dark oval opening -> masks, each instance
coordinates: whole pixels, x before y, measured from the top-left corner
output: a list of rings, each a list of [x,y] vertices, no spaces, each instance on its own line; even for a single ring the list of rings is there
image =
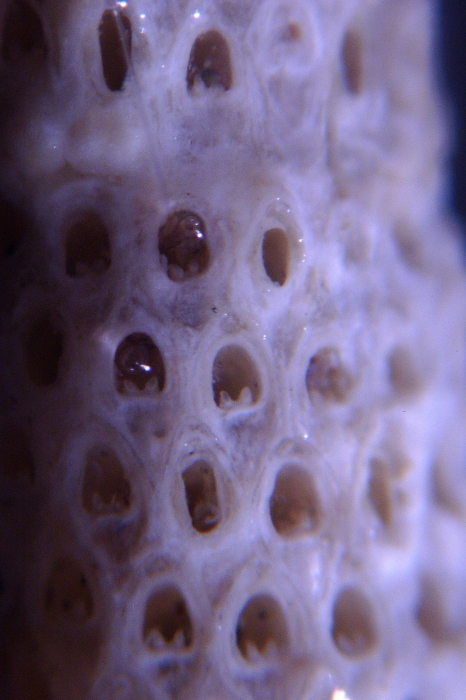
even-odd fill
[[[353,588],[347,588],[340,592],[336,600],[333,611],[333,621],[332,634],[334,642],[341,653],[349,657],[360,657],[372,652],[377,642],[377,637],[371,604],[365,595]]]
[[[34,481],[35,471],[34,462],[29,444],[26,435],[22,429],[12,421],[8,421],[2,425],[0,432],[0,470],[8,477],[15,480],[30,482]]]
[[[437,644],[448,641],[449,633],[445,612],[440,593],[438,587],[430,577],[424,576],[421,582],[420,600],[416,612],[417,621],[426,636],[430,639],[432,643]]]
[[[185,493],[187,505],[193,527],[200,533],[208,533],[219,524],[221,517],[214,470],[206,461],[199,460],[186,469],[182,475],[185,489]]]
[[[326,401],[341,402],[346,400],[351,389],[351,376],[342,363],[339,353],[335,348],[322,348],[310,360],[306,375],[306,383],[307,389],[311,397],[315,394],[320,394]]]
[[[10,4],[6,13],[3,31],[3,37],[1,53],[4,60],[11,62],[15,62],[26,56],[33,58],[44,59],[47,54],[47,48],[41,18],[33,7],[28,3],[23,0],[14,0]]]
[[[93,617],[94,608],[93,599],[89,585],[77,561],[70,557],[61,557],[55,563],[50,574],[45,593],[45,610],[48,617],[56,621],[66,621],[78,624],[86,622]]]
[[[15,674],[15,694],[13,697],[23,700],[53,700],[48,687],[49,681],[46,681],[40,669],[40,663],[35,659],[31,650],[29,650],[29,655],[26,651],[26,656],[22,656],[19,661],[21,672]]]
[[[203,219],[194,212],[184,211],[179,211],[170,215],[164,224],[160,227],[158,235],[158,246],[159,252],[162,257],[162,264],[166,267],[168,276],[174,281],[181,282],[187,279],[200,275],[207,269],[209,261],[209,250],[206,235],[206,227]]]
[[[276,478],[274,490],[269,502],[271,519],[275,529],[281,535],[285,537],[291,537],[310,533],[316,530],[319,524],[321,513],[320,503],[312,477],[301,466],[289,465],[282,468]]]
[[[63,353],[63,336],[61,332],[55,328],[48,319],[43,318],[36,321],[31,327],[28,334],[25,347],[26,351],[26,362],[28,375],[32,382],[38,386],[47,386],[53,384],[58,377],[60,359]]]
[[[180,652],[190,647],[193,641],[193,629],[188,609],[185,601],[179,590],[173,586],[166,586],[152,595],[147,602],[143,628],[143,636],[146,646],[155,651],[167,651],[167,649]]]
[[[116,351],[114,360],[116,385],[119,393],[131,395],[138,392],[157,393],[163,391],[165,384],[165,368],[161,352],[149,336],[143,333],[133,333],[125,338],[119,345]]]
[[[109,90],[114,91],[120,91],[123,87],[128,71],[128,62],[131,54],[132,34],[130,19],[120,10],[114,10],[108,9],[103,12],[98,28],[103,76],[106,84]]]
[[[411,353],[407,348],[401,347],[395,347],[392,351],[388,359],[388,366],[389,380],[395,392],[402,398],[408,398],[418,393],[421,387],[421,380],[413,357]]]
[[[269,278],[277,285],[283,286],[287,278],[289,259],[289,243],[287,234],[282,228],[271,228],[264,235],[262,243],[262,259],[265,270]]]
[[[91,211],[81,215],[79,219],[70,227],[66,239],[66,271],[69,276],[77,278],[100,274],[109,268],[111,261],[110,244],[108,230],[99,216]]]
[[[264,657],[271,652],[282,651],[288,642],[287,628],[283,613],[278,603],[271,596],[259,594],[251,598],[241,611],[238,620],[236,632],[236,643],[243,657],[250,662],[256,661],[258,657]]]
[[[28,229],[28,221],[26,215],[18,208],[10,202],[0,196],[0,253],[5,256],[10,256],[14,254]]]
[[[261,392],[259,374],[255,365],[247,352],[239,345],[224,346],[217,354],[213,364],[213,391],[215,403],[221,408],[228,406],[231,401],[247,406],[257,402]]]
[[[348,31],[345,36],[342,49],[342,61],[343,73],[346,85],[350,92],[356,95],[361,93],[363,86],[363,52],[362,41],[360,35],[353,31]]]
[[[126,478],[124,470],[116,454],[110,448],[95,448],[87,455],[82,494],[82,502],[85,510],[94,515],[120,515],[129,509],[131,501],[131,489],[130,484]]]
[[[387,465],[382,461],[378,459],[374,459],[371,463],[370,468],[369,491],[369,500],[383,525],[387,528],[391,527],[393,516],[393,507],[391,481]]]
[[[187,73],[187,86],[190,91],[196,84],[200,82],[207,88],[222,88],[226,91],[230,89],[232,85],[232,73],[229,47],[227,41],[219,31],[215,30],[210,30],[197,37],[192,47],[189,59]]]

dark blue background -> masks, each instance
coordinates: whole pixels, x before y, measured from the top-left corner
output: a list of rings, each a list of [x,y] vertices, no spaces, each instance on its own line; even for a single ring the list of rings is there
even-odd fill
[[[439,8],[438,35],[440,54],[439,68],[441,81],[445,92],[452,105],[454,122],[454,133],[453,146],[450,160],[451,170],[451,181],[450,204],[454,211],[460,218],[466,236],[466,0],[441,0]]]

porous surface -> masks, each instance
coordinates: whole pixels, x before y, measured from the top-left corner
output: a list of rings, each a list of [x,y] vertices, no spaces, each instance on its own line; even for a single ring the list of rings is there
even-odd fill
[[[0,195],[0,374],[0,512],[0,676],[1,698],[19,700],[463,700],[466,681],[465,275],[459,241],[443,209],[445,137],[432,64],[430,3],[422,0],[225,0],[105,3],[98,0],[4,0],[0,6]]]

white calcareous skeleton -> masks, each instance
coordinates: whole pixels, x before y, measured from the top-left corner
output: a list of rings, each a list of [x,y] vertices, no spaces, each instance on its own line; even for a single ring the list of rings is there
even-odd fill
[[[459,236],[445,209],[446,121],[436,83],[432,44],[435,9],[429,0],[132,0],[114,4],[98,0],[1,0],[0,9],[0,700],[464,700],[466,689],[466,278]]]

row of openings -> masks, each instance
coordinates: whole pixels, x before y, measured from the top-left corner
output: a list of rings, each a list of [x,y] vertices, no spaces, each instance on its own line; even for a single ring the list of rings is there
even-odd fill
[[[211,29],[197,37],[190,52],[186,77],[188,90],[192,90],[199,83],[208,88],[217,87],[226,91],[231,88],[233,81],[230,53],[227,41],[219,31]],[[99,25],[99,36],[103,74],[107,87],[112,91],[120,91],[123,87],[128,72],[131,53],[131,21],[122,10],[105,10]],[[363,86],[363,50],[361,38],[355,31],[349,30],[344,37],[341,54],[342,71],[347,89],[354,94],[359,94]],[[295,25],[288,25],[292,31],[291,40],[299,38],[299,28]]]
[[[106,447],[98,447],[91,450],[87,456],[82,489],[82,503],[84,510],[94,516],[115,515],[124,515],[132,505],[132,496],[130,483],[126,476],[124,468],[114,451]],[[182,475],[184,485],[186,505],[190,516],[193,528],[200,533],[207,533],[217,526],[221,519],[221,513],[214,470],[205,460],[198,460],[185,470]]]
[[[162,392],[165,386],[165,364],[159,349],[146,333],[135,332],[123,339],[117,347],[114,358],[114,372],[117,391],[124,395],[152,394]],[[259,374],[256,366],[245,349],[237,344],[223,347],[217,354],[213,364],[212,378],[213,397],[219,408],[234,403],[249,405],[258,401],[261,393]],[[40,318],[30,327],[25,344],[27,369],[30,379],[38,386],[47,386],[53,384],[58,376],[60,359],[63,353],[63,334],[46,318]]]
[[[280,606],[271,595],[259,594],[252,597],[245,605],[238,616],[235,633],[236,646],[245,660],[253,662],[284,651],[288,645],[288,633],[285,617]],[[169,585],[153,593],[148,600],[146,605],[143,628],[143,637],[145,645],[152,651],[170,653],[188,651],[194,641],[194,631],[188,607],[182,594],[177,587]]]
[[[284,537],[291,537],[314,532],[320,524],[322,511],[319,497],[313,480],[306,470],[297,465],[286,465],[277,474],[272,495],[269,500],[269,510],[272,523],[277,533]],[[94,447],[87,455],[84,473],[82,492],[82,503],[84,510],[94,516],[113,515],[121,515],[128,511],[132,502],[131,486],[120,460],[112,449],[105,447]],[[193,528],[204,535],[218,526],[222,518],[215,471],[208,461],[200,459],[195,461],[182,472],[186,504]]]
[[[146,602],[142,631],[143,640],[147,648],[153,652],[174,653],[188,651],[194,644],[195,631],[189,608],[183,595],[177,586],[168,583],[152,593]],[[253,662],[285,652],[289,644],[289,632],[284,612],[275,598],[268,594],[256,594],[249,599],[238,615],[235,631],[236,646],[245,660]],[[44,607],[47,618],[55,623],[87,624],[95,615],[95,603],[90,585],[78,562],[72,556],[64,556],[57,559],[52,567],[47,580],[44,595]],[[333,605],[331,635],[335,645],[342,654],[351,658],[359,658],[373,651],[377,643],[377,631],[371,603],[365,594],[355,587],[346,587],[339,592]]]
[[[18,63],[27,57],[45,59],[48,53],[45,35],[41,18],[35,8],[25,0],[13,0],[9,5],[5,17],[1,47],[1,55],[4,60],[11,63]],[[103,12],[98,28],[98,33],[103,77],[109,91],[122,91],[130,67],[132,47],[132,29],[130,19],[124,11],[108,9]],[[233,80],[229,47],[227,41],[219,31],[212,29],[198,36],[193,45],[189,58],[186,76],[187,89],[191,91],[199,83],[208,88],[217,87],[226,91],[231,88]]]
[[[118,347],[115,354],[115,374],[117,390],[122,394],[131,395],[142,392],[162,391],[165,385],[165,367],[160,351],[148,335],[141,333],[133,333],[125,338]],[[260,396],[260,385],[259,374],[256,366],[245,349],[237,345],[230,345],[223,348],[218,352],[214,360],[212,374],[213,397],[217,405],[222,408],[235,403],[242,405],[250,405],[257,402]]]
[[[122,90],[128,74],[131,59],[132,39],[131,21],[124,11],[106,9],[103,14],[98,29],[103,76],[108,89],[112,91],[118,91]],[[226,91],[231,88],[233,80],[229,47],[227,41],[219,31],[212,29],[198,36],[193,44],[189,58],[186,76],[187,87],[190,92],[199,82],[207,88],[217,87]]]
[[[313,479],[304,469],[296,465],[286,465],[279,472],[276,478],[273,492],[269,500],[269,510],[271,521],[277,533],[286,538],[315,532],[320,524],[322,509]],[[183,471],[182,475],[185,491],[185,497],[193,528],[200,533],[207,533],[214,529],[221,521],[221,512],[214,469],[206,460],[198,460]]]
[[[129,71],[132,48],[132,30],[130,18],[123,10],[108,9],[103,12],[98,28],[98,33],[103,77],[108,89],[113,92],[122,90]],[[223,35],[218,30],[212,29],[196,37],[189,56],[186,78],[187,89],[191,92],[198,83],[206,88],[218,88],[227,91],[232,87],[233,76],[229,46]],[[25,0],[12,0],[5,15],[1,48],[1,57],[11,63],[20,61],[25,57],[37,57],[45,59],[48,53],[46,40],[40,16],[31,4]],[[360,35],[350,29],[345,35],[342,46],[341,59],[343,75],[349,91],[354,94],[360,94],[363,84],[363,72],[362,43]]]
[[[166,378],[165,365],[161,352],[147,333],[136,332],[129,335],[120,342],[114,355],[115,380],[117,391],[123,395],[153,394],[164,391]],[[212,371],[212,386],[214,402],[221,408],[252,406],[260,400],[262,390],[258,368],[246,350],[241,345],[231,344],[220,349],[214,359]],[[58,377],[60,359],[63,353],[63,334],[46,318],[40,318],[30,327],[25,345],[28,376],[38,386],[52,385]],[[318,351],[310,360],[306,374],[305,383],[311,399],[317,395],[327,401],[343,403],[348,397],[353,383],[353,377],[342,362],[338,350],[326,347]],[[388,357],[388,377],[395,394],[401,398],[408,398],[417,393],[421,385],[419,375],[410,352],[403,347],[396,347]]]
[[[354,378],[342,360],[339,351],[333,347],[324,347],[311,357],[307,370],[305,381],[308,392],[311,398],[319,397],[328,402],[343,403],[348,399],[354,384]],[[418,394],[422,386],[421,376],[414,357],[408,348],[396,345],[390,352],[387,359],[387,378],[394,394],[401,399],[409,399]]]
[[[44,593],[44,606],[47,617],[52,621],[82,624],[92,619],[95,611],[94,599],[89,583],[78,562],[72,556],[63,556],[56,560],[49,574]],[[187,605],[178,587],[169,585],[152,594],[146,605],[143,631],[144,641],[149,648],[156,651],[179,651],[189,648],[193,642],[193,627]],[[340,591],[333,605],[331,635],[336,646],[344,656],[356,658],[366,655],[374,649],[377,643],[377,629],[372,605],[367,596],[354,586],[347,586]],[[281,608],[270,595],[255,595],[243,608],[238,618],[236,630],[236,643],[244,658],[253,661],[266,654],[269,645],[281,650],[287,643],[287,626]],[[438,585],[429,577],[424,577],[421,582],[420,601],[415,612],[418,625],[434,644],[441,644],[455,639],[455,631],[448,619]]]
[[[196,212],[181,210],[170,214],[160,228],[158,234],[158,249],[162,265],[170,279],[180,282],[202,274],[208,269],[210,255],[205,222]],[[74,216],[73,222],[68,228],[65,238],[65,269],[68,276],[78,278],[101,274],[110,268],[111,261],[111,251],[109,231],[101,217],[96,212],[88,210]],[[262,261],[266,274],[275,285],[281,286],[287,281],[289,262],[289,241],[287,233],[281,228],[275,227],[265,231],[262,241]],[[0,196],[0,250],[5,257],[13,254],[29,225],[26,215],[17,207]]]
[[[181,210],[171,214],[159,229],[158,236],[158,249],[162,266],[171,280],[181,282],[204,273],[208,268],[210,256],[205,222],[196,212]],[[67,275],[77,278],[103,273],[110,267],[111,259],[110,240],[108,230],[101,218],[94,212],[83,212],[69,228],[66,236],[65,251],[65,267]],[[283,229],[275,227],[265,231],[262,242],[262,260],[265,271],[272,282],[281,287],[287,280],[289,260],[289,242],[287,234]]]
[[[206,271],[209,261],[209,248],[207,243],[205,222],[195,212],[179,211],[170,215],[166,221],[160,228],[158,235],[158,247],[162,264],[171,280],[180,281],[199,275]],[[108,229],[100,217],[94,212],[82,212],[67,230],[65,246],[65,269],[69,276],[79,278],[102,273],[110,267],[111,261],[110,239]]]

